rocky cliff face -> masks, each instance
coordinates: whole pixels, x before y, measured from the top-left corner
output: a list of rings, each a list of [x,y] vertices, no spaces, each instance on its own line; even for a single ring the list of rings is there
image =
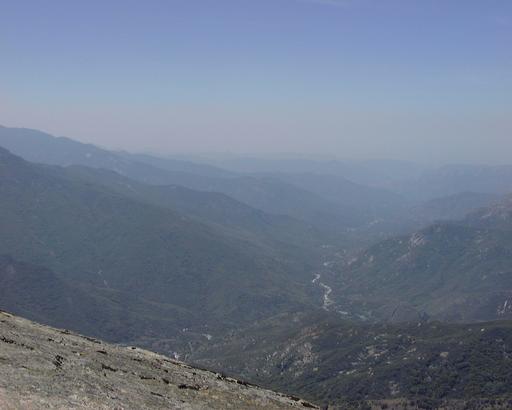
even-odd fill
[[[272,409],[317,408],[305,401],[270,391],[215,373],[191,367],[185,364],[154,353],[136,348],[111,345],[66,331],[43,326],[0,311],[0,409],[76,408],[91,409],[230,409]]]

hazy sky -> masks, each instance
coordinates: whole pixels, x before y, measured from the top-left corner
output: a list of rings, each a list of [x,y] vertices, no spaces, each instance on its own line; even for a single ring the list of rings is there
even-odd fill
[[[512,0],[101,0],[5,0],[0,2],[0,125],[30,127],[109,147],[166,152],[280,152],[334,154],[343,157],[382,157],[455,161],[512,162]]]

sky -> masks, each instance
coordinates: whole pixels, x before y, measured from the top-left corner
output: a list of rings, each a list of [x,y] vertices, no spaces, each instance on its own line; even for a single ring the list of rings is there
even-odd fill
[[[4,0],[0,2],[0,125],[37,129],[110,148],[166,154],[185,153],[239,153],[257,155],[276,153],[336,156],[342,158],[391,158],[418,161],[512,163],[512,0],[86,0]]]

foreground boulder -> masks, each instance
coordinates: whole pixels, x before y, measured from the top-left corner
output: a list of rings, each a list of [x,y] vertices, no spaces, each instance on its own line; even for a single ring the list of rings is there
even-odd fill
[[[185,364],[154,353],[136,348],[111,345],[86,337],[41,325],[0,311],[0,409],[76,408],[93,409],[156,409],[160,408],[185,409],[270,409],[317,408],[305,401],[270,391],[215,373],[191,367]]]

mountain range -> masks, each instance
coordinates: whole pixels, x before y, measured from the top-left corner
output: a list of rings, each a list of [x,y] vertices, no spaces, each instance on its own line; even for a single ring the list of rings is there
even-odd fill
[[[389,161],[352,162],[299,160],[201,161],[113,151],[32,130],[0,127],[0,308],[44,324],[65,328],[122,345],[137,345],[295,395],[335,408],[400,408],[485,406],[494,400],[505,409],[509,399],[512,304],[512,204],[507,167],[453,166],[436,169]]]
[[[186,161],[155,157],[148,155],[135,155],[104,150],[89,144],[84,144],[65,138],[59,138],[34,130],[1,127],[0,132],[0,145],[29,161],[59,166],[80,165],[95,168],[104,168],[143,183],[155,185],[177,185],[200,191],[223,193],[245,204],[270,213],[290,216],[321,228],[338,232],[347,228],[365,224],[370,218],[365,204],[371,188],[350,184],[350,192],[346,196],[351,197],[360,190],[360,201],[354,204],[354,200],[343,203],[337,202],[274,177],[266,175],[256,175],[237,174],[208,165],[191,163]],[[382,191],[376,189],[374,195],[378,196]],[[389,192],[384,194],[393,197]]]
[[[136,300],[139,305],[155,307],[146,310],[154,320],[163,320],[168,327],[170,310],[172,319],[187,318],[186,325],[180,320],[179,328],[212,324],[221,319],[223,324],[244,321],[311,303],[308,266],[300,257],[290,260],[288,247],[282,254],[277,247],[271,247],[205,223],[164,206],[159,206],[109,190],[104,184],[94,184],[81,178],[74,178],[64,168],[31,164],[0,148],[0,246],[2,253],[15,261],[41,267],[47,276],[78,288],[86,286],[97,300],[99,293],[110,301],[104,306],[105,312],[96,318],[100,322],[111,315],[107,306],[115,305],[117,299]],[[20,284],[18,274],[3,279],[15,281],[8,286]],[[122,334],[128,329],[110,322],[106,327],[113,326]],[[18,291],[38,291],[38,286],[22,287]],[[74,329],[82,331],[81,321],[76,319]],[[29,275],[33,268],[19,270]],[[5,272],[18,270],[8,267]],[[60,309],[68,310],[64,303]],[[261,237],[259,232],[252,237]],[[8,303],[4,308],[12,309]]]
[[[339,302],[339,310],[354,312],[368,319],[372,318],[399,321],[428,317],[451,321],[473,321],[512,318],[512,274],[510,262],[512,258],[512,231],[510,223],[512,212],[512,202],[507,198],[491,206],[474,211],[462,220],[436,223],[423,229],[404,236],[394,237],[375,244],[349,260],[345,259],[332,265],[333,291],[332,297]]]

